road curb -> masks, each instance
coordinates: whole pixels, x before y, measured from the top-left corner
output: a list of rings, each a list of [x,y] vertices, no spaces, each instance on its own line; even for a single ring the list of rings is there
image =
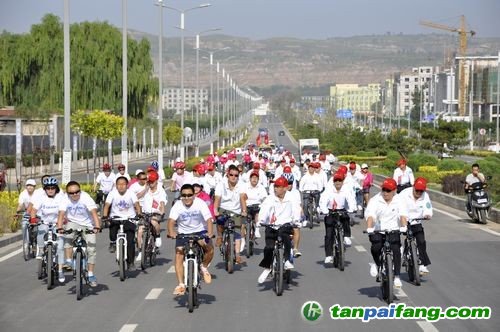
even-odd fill
[[[7,246],[11,244],[22,240],[22,234],[19,230],[18,232],[10,234],[4,234],[0,239],[0,248]]]

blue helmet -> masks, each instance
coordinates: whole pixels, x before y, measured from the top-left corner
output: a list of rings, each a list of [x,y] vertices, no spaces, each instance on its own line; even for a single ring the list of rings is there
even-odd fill
[[[152,162],[151,165],[155,170],[158,170],[159,169],[159,165],[158,160],[157,162],[156,160]]]
[[[282,175],[288,182],[288,184],[293,184],[294,180],[294,178],[293,173],[283,173]]]
[[[52,177],[48,177],[43,180],[43,186],[44,188],[50,186],[58,186],[58,180],[56,178]]]

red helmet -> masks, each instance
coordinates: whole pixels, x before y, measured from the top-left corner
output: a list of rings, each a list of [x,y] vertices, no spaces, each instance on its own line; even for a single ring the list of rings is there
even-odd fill
[[[274,186],[277,187],[287,187],[288,185],[288,180],[284,177],[281,176],[281,177],[274,181]]]
[[[334,174],[333,178],[335,182],[336,181],[338,180],[343,181],[345,178],[345,173],[338,171]]]
[[[346,174],[348,170],[346,166],[345,165],[341,165],[340,167],[339,165],[338,172],[342,172],[342,173]]]
[[[155,171],[149,171],[147,175],[147,181],[150,182],[154,182],[158,180],[159,178],[159,174]]]
[[[291,167],[290,166],[286,166],[283,168],[283,172],[286,173],[291,173],[292,171]]]
[[[124,170],[125,169],[125,165],[121,163],[117,165],[117,169],[119,170],[123,169]]]
[[[103,163],[102,170],[105,171],[111,171],[112,168],[111,167],[109,163],[105,163],[104,165]]]
[[[352,162],[349,163],[349,169],[351,170],[355,170],[356,168],[356,163],[352,161]]]
[[[258,162],[254,162],[253,165],[253,169],[260,169],[260,164]]]
[[[407,163],[408,162],[404,159],[400,159],[399,161],[398,159],[397,165],[398,167],[402,165],[406,165]]]
[[[177,169],[184,169],[186,165],[185,164],[184,162],[180,161],[178,162],[176,162],[174,166]]]

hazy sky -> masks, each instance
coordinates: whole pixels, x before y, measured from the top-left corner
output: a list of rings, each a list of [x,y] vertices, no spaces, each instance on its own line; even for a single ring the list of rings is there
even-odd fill
[[[414,34],[423,33],[439,33],[440,31],[418,25],[420,18],[458,27],[460,15],[465,14],[470,29],[476,31],[478,37],[500,37],[500,0],[211,0],[194,1],[190,0],[164,0],[165,4],[180,9],[185,9],[209,2],[213,6],[186,13],[186,29],[195,32],[213,28],[224,28],[220,33],[259,39],[274,37],[288,37],[322,39],[333,37],[394,33]],[[60,16],[62,21],[64,0],[0,0],[0,31],[5,30],[17,33],[27,32],[32,24],[39,23],[44,14],[51,13]],[[70,22],[93,21],[106,21],[118,27],[122,27],[122,0],[70,0]],[[157,34],[159,27],[158,7],[154,6],[155,0],[126,0],[128,4],[128,27],[132,29]],[[177,36],[180,32],[172,27],[179,25],[180,14],[164,8],[164,37]]]

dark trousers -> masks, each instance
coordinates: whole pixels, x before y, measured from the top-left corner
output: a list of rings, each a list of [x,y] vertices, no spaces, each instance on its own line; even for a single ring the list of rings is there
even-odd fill
[[[320,193],[315,194],[303,193],[302,196],[303,211],[306,219],[307,220],[311,221],[308,210],[308,204],[309,198],[311,195],[315,197],[316,205],[314,208],[315,210],[318,206],[320,197]]]
[[[324,240],[325,248],[325,257],[333,256],[333,250],[335,231],[335,218],[331,215],[326,215],[325,218],[325,236]],[[343,227],[344,232],[344,236],[349,237],[351,236],[350,217],[347,215],[341,215],[340,217]]]
[[[391,248],[393,255],[394,275],[399,277],[401,268],[401,254],[400,249],[401,245],[400,236],[399,234],[390,234],[390,238],[389,240],[391,244]],[[371,253],[374,260],[378,267],[381,265],[380,259],[380,255],[383,245],[385,241],[385,234],[375,233],[377,234],[371,234],[369,238],[372,245],[371,248]]]
[[[134,262],[135,256],[135,235],[136,225],[130,222],[126,222],[123,227],[126,234],[127,242],[127,262],[130,263]],[[109,229],[109,237],[111,242],[116,244],[117,235],[120,226],[119,223],[111,222]]]
[[[410,226],[414,236],[415,236],[419,255],[420,259],[422,265],[426,266],[431,264],[431,263],[426,250],[426,243],[424,231],[423,227],[420,223],[415,225]]]
[[[290,236],[293,232],[293,228],[291,227],[283,227],[279,230],[275,230],[270,228],[266,228],[265,235],[265,241],[264,256],[262,260],[259,265],[264,268],[270,268],[273,261],[273,254],[275,243],[279,233],[282,236],[284,248],[284,260],[290,260],[291,244]]]

